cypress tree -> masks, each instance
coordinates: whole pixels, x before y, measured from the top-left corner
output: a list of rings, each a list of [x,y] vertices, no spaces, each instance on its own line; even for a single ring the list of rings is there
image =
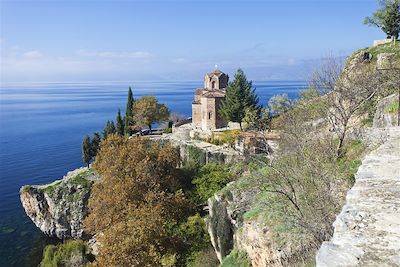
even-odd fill
[[[103,140],[104,140],[106,139],[108,135],[108,131],[110,123],[110,122],[108,119],[105,127],[103,131]]]
[[[105,127],[103,131],[103,140],[107,138],[108,135],[113,134],[116,132],[115,126],[113,121],[110,121],[108,120]]]
[[[132,90],[129,86],[128,95],[126,107],[124,121],[125,129],[125,134],[129,136],[132,134],[132,131],[131,127],[134,123],[132,118],[133,116],[133,106],[135,99],[134,101]]]
[[[226,94],[225,98],[221,104],[220,111],[221,116],[228,121],[237,122],[240,124],[240,128],[242,129],[242,122],[245,115],[245,109],[255,110],[259,114],[261,109],[258,103],[259,101],[254,89],[252,87],[252,82],[247,80],[246,76],[242,69],[238,69],[234,77],[234,81],[229,84],[226,89]]]
[[[92,154],[91,141],[89,136],[87,135],[86,135],[82,143],[82,157],[83,161],[87,164],[87,167],[89,167],[90,162],[92,158]]]
[[[95,132],[92,139],[91,144],[92,156],[93,158],[96,157],[97,154],[100,147],[101,137],[100,139],[100,134],[97,132]]]
[[[108,129],[108,134],[112,134],[116,133],[116,128],[114,122],[115,121],[110,121],[109,130]]]
[[[119,135],[123,136],[125,132],[124,129],[124,122],[121,116],[120,110],[119,109],[117,114],[116,121],[116,133]]]

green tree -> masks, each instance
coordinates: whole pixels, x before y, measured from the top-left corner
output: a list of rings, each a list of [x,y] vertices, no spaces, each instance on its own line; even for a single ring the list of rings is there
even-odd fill
[[[388,38],[394,38],[394,40],[398,39],[400,30],[400,0],[379,0],[380,9],[373,13],[372,17],[365,17],[364,24],[371,26],[375,26],[381,29],[386,34]]]
[[[90,162],[92,158],[92,154],[91,141],[89,136],[87,135],[86,135],[83,141],[82,146],[82,158],[83,160],[87,165],[89,167]]]
[[[226,89],[226,94],[225,98],[221,104],[220,111],[221,116],[228,121],[238,122],[242,130],[242,122],[245,116],[245,112],[246,108],[252,110],[259,113],[261,109],[258,103],[258,98],[255,92],[255,89],[252,88],[252,82],[247,80],[246,76],[242,69],[238,69],[235,75],[233,82],[229,83]]]
[[[106,124],[105,129],[103,131],[103,139],[106,139],[108,135],[113,134],[116,132],[116,129],[113,121],[109,121],[109,119]]]
[[[91,144],[92,156],[93,158],[96,157],[97,154],[99,150],[100,146],[101,138],[99,133],[97,132],[95,132],[92,139]]]
[[[233,180],[233,175],[229,173],[230,166],[226,165],[222,165],[214,163],[209,163],[211,164],[204,165],[196,176],[192,183],[196,186],[196,191],[197,197],[200,203],[204,203],[211,197],[215,194],[214,193],[220,190],[227,184]]]
[[[134,125],[133,118],[133,105],[135,100],[134,100],[132,91],[131,87],[129,87],[127,100],[125,114],[124,120],[125,130],[125,134],[129,136],[132,134],[132,128],[130,128]]]
[[[135,122],[134,126],[138,128],[142,128],[147,125],[151,132],[151,124],[168,120],[169,114],[169,110],[166,105],[158,103],[157,99],[153,96],[143,96],[143,97],[135,101],[133,107],[133,121]]]
[[[246,106],[245,110],[245,114],[243,120],[247,125],[246,125],[248,129],[250,129],[257,128],[259,120],[260,120],[260,115],[261,115],[259,111],[255,109],[247,108]]]
[[[122,134],[123,136],[125,132],[124,129],[124,122],[121,116],[120,110],[118,109],[116,120],[116,132],[117,134],[122,136]]]
[[[271,110],[274,115],[279,115],[284,113],[288,111],[292,108],[293,104],[286,93],[284,94],[272,96],[268,103],[268,104]]]

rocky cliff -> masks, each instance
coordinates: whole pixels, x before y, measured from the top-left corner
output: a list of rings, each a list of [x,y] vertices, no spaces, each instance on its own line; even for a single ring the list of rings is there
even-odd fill
[[[316,257],[316,262],[318,267],[351,266],[400,266],[400,185],[400,127],[388,130],[388,140],[376,150],[365,158],[356,175],[356,181],[353,187],[348,193],[345,205],[334,223],[334,234],[331,240],[323,243]]]
[[[49,184],[43,185],[29,185],[23,186],[20,190],[20,199],[26,213],[40,230],[47,235],[52,237],[56,237],[60,239],[69,238],[80,238],[84,237],[83,225],[83,221],[88,212],[87,203],[93,181],[97,180],[99,177],[88,168],[81,168],[70,172],[60,180],[57,180]]]
[[[254,187],[250,177],[244,177],[240,180],[232,183],[209,199],[208,203],[209,207],[209,216],[207,220],[207,227],[214,248],[220,263],[233,249],[246,252],[252,267],[280,266],[289,266],[289,262],[292,262],[301,259],[302,253],[306,252],[308,248],[300,247],[291,247],[287,246],[283,247],[273,242],[271,236],[271,232],[269,226],[259,220],[251,218],[249,211],[253,206],[257,196],[260,191],[260,187]]]
[[[252,203],[257,192],[257,188],[250,188],[243,190],[234,186],[234,184],[229,184],[223,191],[216,193],[213,197],[208,200],[209,212],[209,216],[207,220],[207,226],[210,237],[218,258],[222,262],[223,258],[227,256],[230,252],[233,249],[236,235],[243,222],[243,213],[247,211]]]

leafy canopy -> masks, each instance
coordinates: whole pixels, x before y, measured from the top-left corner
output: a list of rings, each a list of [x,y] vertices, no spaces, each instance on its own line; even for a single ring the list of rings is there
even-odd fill
[[[386,33],[388,38],[395,37],[393,38],[398,39],[400,30],[400,0],[381,0],[378,1],[381,8],[374,12],[372,16],[364,18],[364,24],[371,26],[375,26],[381,29],[385,33]]]
[[[86,231],[93,234],[102,232],[104,234],[99,236],[99,241],[102,245],[96,260],[99,266],[160,266],[168,259],[174,261],[175,256],[181,249],[183,240],[170,233],[171,225],[178,224],[187,217],[188,209],[188,204],[180,188],[178,176],[179,153],[174,147],[155,142],[138,138],[130,139],[116,135],[111,135],[103,142],[99,153],[94,164],[94,169],[103,177],[93,185],[89,203],[90,213],[84,223]]]
[[[151,131],[151,124],[168,120],[169,114],[169,110],[166,105],[158,103],[157,99],[153,96],[143,96],[143,97],[135,101],[133,105],[133,120],[135,123],[134,127],[138,128],[142,128],[147,125]]]

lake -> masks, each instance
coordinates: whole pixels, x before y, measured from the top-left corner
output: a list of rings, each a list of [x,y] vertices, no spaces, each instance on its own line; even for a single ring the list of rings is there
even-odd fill
[[[203,84],[199,81],[187,81],[183,82],[123,82],[87,83],[5,84],[1,85],[0,102],[0,266],[36,266],[40,261],[44,245],[55,241],[45,237],[25,214],[19,199],[19,190],[22,185],[31,184],[42,184],[61,178],[66,172],[84,165],[81,159],[81,145],[83,137],[96,131],[101,132],[107,120],[114,120],[119,107],[124,114],[128,86],[132,85],[133,93],[135,98],[145,95],[155,95],[161,103],[167,104],[171,111],[191,117],[191,106],[194,90]],[[287,93],[290,98],[297,98],[300,89],[305,87],[307,83],[300,81],[255,81],[254,85],[261,102],[265,105],[270,97],[277,94]]]

